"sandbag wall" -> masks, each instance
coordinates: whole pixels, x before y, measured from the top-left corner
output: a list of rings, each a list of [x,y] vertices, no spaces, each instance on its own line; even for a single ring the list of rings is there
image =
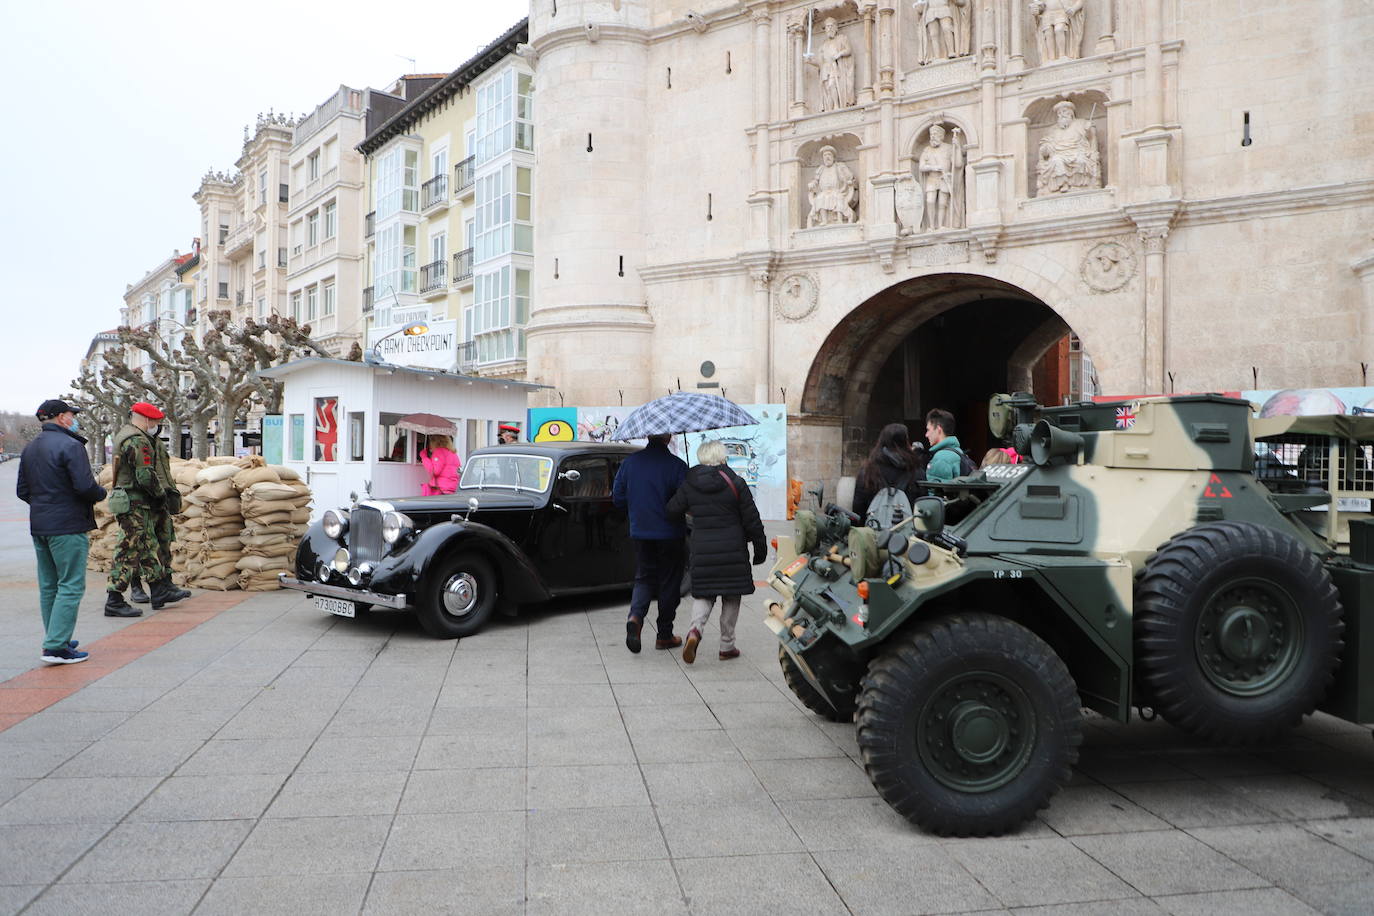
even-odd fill
[[[278,589],[278,574],[282,572],[293,574],[297,546],[309,523],[311,492],[294,470],[281,466],[264,466],[244,470],[231,479],[239,492],[244,526],[240,534],[242,555],[237,564],[240,588],[250,591]]]

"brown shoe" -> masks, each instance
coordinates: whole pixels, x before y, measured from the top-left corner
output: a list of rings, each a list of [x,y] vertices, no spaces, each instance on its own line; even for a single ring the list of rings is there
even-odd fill
[[[698,645],[701,639],[701,634],[695,627],[688,631],[685,646],[682,653],[682,659],[685,664],[693,664],[695,660]]]
[[[741,653],[737,648],[732,648],[732,649],[720,651],[719,656],[719,660],[728,660],[738,658]]]
[[[675,648],[683,644],[682,638],[674,635],[666,639],[656,639],[654,647],[658,650],[666,650]]]

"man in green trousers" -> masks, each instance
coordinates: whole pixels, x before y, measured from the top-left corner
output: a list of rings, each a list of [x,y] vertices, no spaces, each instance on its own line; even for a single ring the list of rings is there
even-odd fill
[[[42,423],[42,431],[22,452],[16,491],[19,498],[30,505],[30,529],[36,554],[40,601],[45,637],[40,658],[46,664],[71,664],[86,660],[88,653],[76,650],[78,643],[72,639],[80,601],[84,593],[89,531],[96,528],[92,506],[106,497],[106,491],[95,482],[85,450],[86,439],[77,434],[79,409],[59,399],[44,401],[35,414]]]

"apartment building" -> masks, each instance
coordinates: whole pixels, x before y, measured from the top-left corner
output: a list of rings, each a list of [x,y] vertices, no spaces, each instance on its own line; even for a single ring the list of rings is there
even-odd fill
[[[289,201],[287,211],[289,238],[286,279],[287,315],[312,328],[312,336],[333,355],[343,357],[364,332],[363,290],[366,271],[363,226],[366,210],[366,162],[355,148],[375,128],[406,105],[404,97],[376,90],[343,86],[295,125],[289,157]]]
[[[524,378],[523,324],[527,317],[532,231],[530,207],[533,161],[530,109],[532,74],[515,49],[528,35],[524,20],[426,90],[366,138],[357,148],[367,156],[371,212],[367,225],[369,284],[363,299],[371,304],[369,328],[381,333],[414,320],[454,321],[463,342],[458,369],[516,378]]]
[[[190,253],[174,252],[134,283],[127,285],[119,321],[122,326],[135,327],[155,326],[159,334],[170,347],[180,347],[180,341],[195,325],[194,285],[185,281],[179,269],[199,259],[201,239],[195,239]],[[151,363],[147,353],[139,349],[127,348],[126,358],[131,369],[150,371]]]
[[[205,287],[196,291],[199,319],[211,310],[230,310],[236,320],[266,317],[274,312],[285,315],[287,305],[286,288],[288,241],[286,217],[289,200],[289,153],[293,143],[294,122],[288,115],[269,113],[259,115],[252,130],[245,126],[243,146],[233,173],[207,172],[193,197],[201,209]]]

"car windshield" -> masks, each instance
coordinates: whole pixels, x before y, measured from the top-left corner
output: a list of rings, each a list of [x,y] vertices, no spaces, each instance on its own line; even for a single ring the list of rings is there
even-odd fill
[[[464,489],[474,489],[499,487],[542,492],[547,489],[551,477],[553,461],[547,457],[513,454],[490,454],[473,456],[463,468],[459,486]]]

